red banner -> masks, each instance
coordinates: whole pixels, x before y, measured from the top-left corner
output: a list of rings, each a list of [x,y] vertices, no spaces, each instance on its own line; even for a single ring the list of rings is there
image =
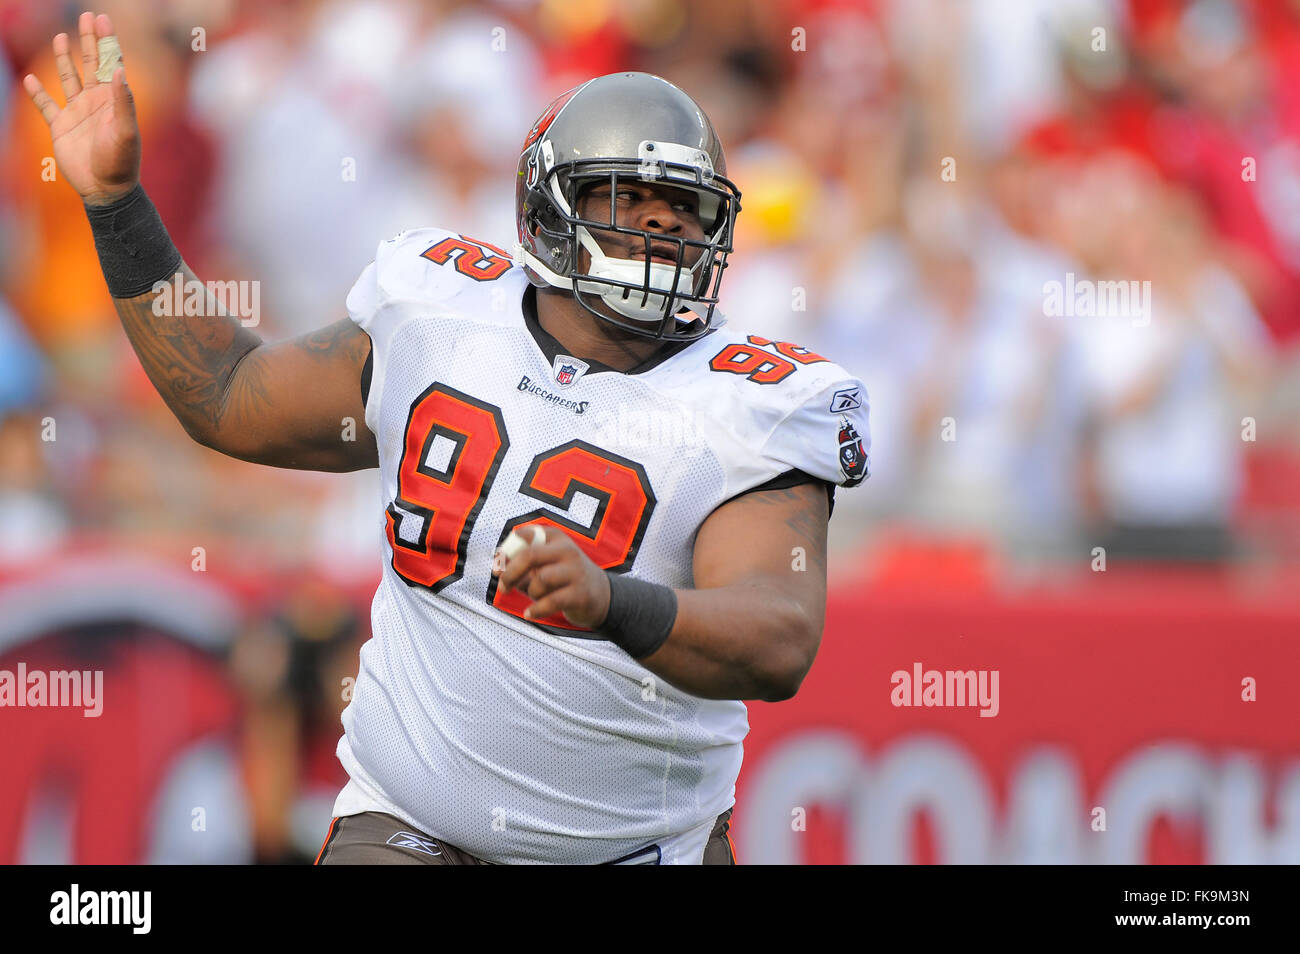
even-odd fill
[[[1132,579],[1113,569],[1080,586],[1008,596],[851,590],[832,595],[823,645],[812,671],[794,700],[751,706],[751,729],[737,793],[736,842],[740,863],[876,862],[1035,863],[1300,863],[1300,605],[1287,585],[1243,589],[1221,575],[1176,574]],[[919,668],[928,697],[911,684]]]
[[[737,792],[734,837],[741,863],[896,862],[1300,863],[1300,603],[1285,580],[1243,586],[1222,575],[1133,576],[1114,569],[1070,587],[993,596],[973,577],[960,593],[843,585],[832,590],[823,645],[814,668],[794,700],[750,706],[751,731]],[[0,670],[102,671],[117,700],[110,709],[2,710],[0,741],[8,783],[0,794],[0,861],[241,861],[251,857],[248,805],[239,777],[239,703],[220,660],[232,631],[263,600],[236,582],[116,555],[61,561],[0,583]]]

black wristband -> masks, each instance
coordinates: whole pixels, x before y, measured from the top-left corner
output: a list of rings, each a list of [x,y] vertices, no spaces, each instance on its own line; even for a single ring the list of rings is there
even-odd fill
[[[677,596],[672,588],[638,579],[622,574],[606,571],[610,587],[610,605],[605,621],[598,629],[601,633],[636,659],[644,658],[657,650],[667,639],[675,623],[677,612]]]
[[[136,297],[150,291],[157,282],[170,279],[180,268],[183,258],[172,242],[156,209],[138,183],[128,194],[105,206],[85,206],[101,266],[110,294],[119,299]]]

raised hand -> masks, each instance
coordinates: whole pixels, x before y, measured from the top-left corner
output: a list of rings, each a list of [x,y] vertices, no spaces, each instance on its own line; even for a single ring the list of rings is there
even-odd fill
[[[68,34],[54,36],[53,49],[66,104],[61,110],[34,74],[24,76],[23,86],[51,129],[54,157],[62,175],[88,205],[105,205],[128,193],[139,180],[141,144],[131,93],[126,85],[124,69],[116,68],[110,82],[102,83],[97,80],[98,55],[97,38],[113,36],[110,17],[86,12],[79,17],[80,57],[84,82],[72,58]]]

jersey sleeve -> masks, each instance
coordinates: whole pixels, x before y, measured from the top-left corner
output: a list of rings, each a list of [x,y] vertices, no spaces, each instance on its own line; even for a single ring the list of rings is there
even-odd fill
[[[345,299],[348,316],[371,338],[371,350],[367,365],[370,370],[370,379],[362,385],[365,395],[365,421],[371,432],[378,432],[378,396],[382,391],[382,369],[386,367],[386,360],[378,356],[381,346],[373,329],[380,298],[376,273],[377,265],[373,260],[365,268]]]
[[[805,474],[833,485],[852,487],[862,483],[870,474],[870,439],[868,421],[869,406],[865,384],[837,368],[835,373],[825,375],[820,385],[798,402],[773,428],[763,447],[761,456],[766,464],[780,473],[792,471]]]
[[[414,313],[406,306],[415,301],[431,308],[454,297],[458,290],[453,269],[439,267],[423,256],[424,252],[446,238],[455,237],[456,233],[436,228],[410,229],[379,243],[374,260],[365,267],[346,298],[347,314],[371,339],[371,376],[366,399],[366,422],[372,431],[378,434],[379,405],[383,392],[392,339],[401,326]]]

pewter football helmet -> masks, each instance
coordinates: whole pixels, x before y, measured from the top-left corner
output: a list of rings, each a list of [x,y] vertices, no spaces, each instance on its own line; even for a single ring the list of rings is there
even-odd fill
[[[667,80],[646,73],[624,72],[595,78],[555,99],[533,126],[525,141],[518,167],[516,210],[519,239],[515,255],[534,285],[567,289],[589,312],[626,330],[665,340],[692,340],[725,321],[716,308],[721,279],[732,244],[740,193],[726,177],[723,149],[707,116],[689,96]],[[696,192],[704,241],[615,225],[615,200],[620,182],[655,182]],[[644,262],[605,255],[590,232],[595,229],[641,237],[645,243]],[[580,188],[606,181],[611,186],[609,218],[603,222],[576,216]],[[675,265],[651,261],[651,243],[676,246]],[[598,296],[620,319],[594,310],[586,296]],[[590,254],[589,272],[577,271],[579,247]],[[690,248],[702,250],[694,265],[687,261]]]

